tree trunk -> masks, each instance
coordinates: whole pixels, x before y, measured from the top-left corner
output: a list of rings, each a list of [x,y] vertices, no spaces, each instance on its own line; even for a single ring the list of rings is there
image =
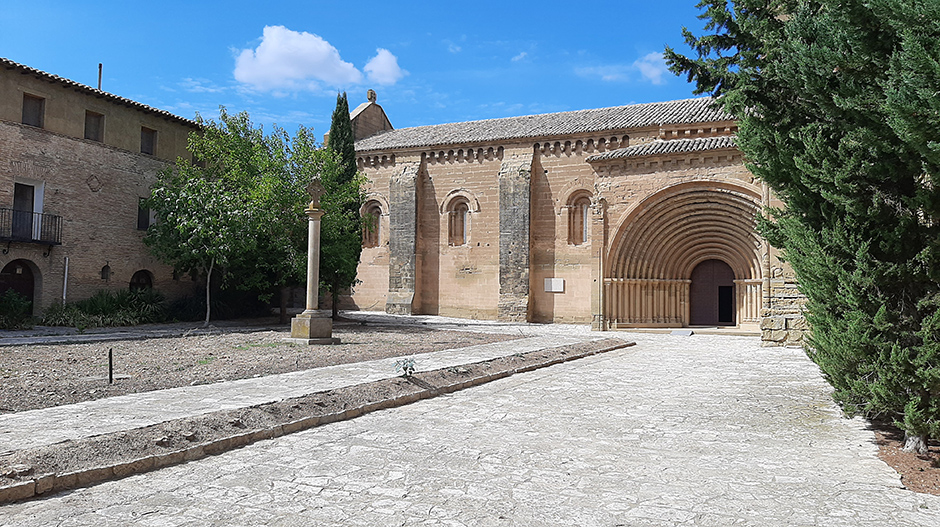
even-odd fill
[[[339,285],[336,281],[332,285],[331,297],[332,309],[332,318],[334,321],[338,319],[338,302],[339,304],[338,295]]]
[[[927,435],[913,435],[905,431],[905,443],[902,450],[906,452],[913,452],[919,454],[927,454],[928,452]]]
[[[279,320],[281,324],[285,324],[289,322],[289,317],[287,311],[287,305],[288,299],[290,295],[290,287],[285,286],[280,288],[279,309]]]
[[[203,328],[209,326],[211,307],[210,301],[210,297],[211,277],[214,266],[214,258],[213,258],[208,269],[206,281],[206,316]]]

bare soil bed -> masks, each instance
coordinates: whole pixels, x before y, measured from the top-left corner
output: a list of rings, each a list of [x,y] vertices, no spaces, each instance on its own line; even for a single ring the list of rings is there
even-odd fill
[[[940,495],[940,447],[934,441],[929,444],[928,453],[923,455],[910,452],[903,452],[904,440],[904,433],[892,425],[877,422],[873,426],[876,436],[876,441],[879,447],[879,458],[883,460],[900,474],[902,483],[906,488],[915,492]]]
[[[216,334],[182,337],[75,344],[35,345],[0,347],[0,414],[61,405],[126,394],[297,371],[332,365],[365,361],[517,339],[519,335],[512,335],[438,330],[419,327],[382,326],[345,323],[336,325],[333,336],[341,338],[340,345],[311,347],[291,345],[283,340],[288,334],[287,330],[249,333],[227,332],[221,329]],[[108,385],[108,349],[113,353],[115,382]]]

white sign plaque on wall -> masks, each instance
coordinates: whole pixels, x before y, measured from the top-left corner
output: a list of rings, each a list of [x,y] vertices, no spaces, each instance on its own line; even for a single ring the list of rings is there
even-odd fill
[[[564,293],[565,289],[565,280],[560,278],[544,278],[544,288],[545,292],[558,293]]]

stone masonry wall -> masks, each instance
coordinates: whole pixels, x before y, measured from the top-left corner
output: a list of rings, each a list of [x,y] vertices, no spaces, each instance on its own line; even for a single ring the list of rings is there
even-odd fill
[[[525,155],[503,162],[498,176],[499,182],[499,299],[497,309],[497,319],[508,321],[526,321],[528,317],[529,295],[529,234],[531,155]]]
[[[0,255],[0,268],[17,259],[27,260],[36,275],[36,313],[55,302],[61,301],[65,279],[65,257],[69,258],[68,271],[67,301],[86,298],[103,289],[128,289],[131,277],[136,271],[145,270],[152,274],[154,288],[172,298],[191,292],[194,283],[187,278],[174,280],[171,267],[162,264],[150,254],[143,242],[145,231],[137,230],[138,199],[147,196],[158,171],[167,166],[165,162],[153,157],[16,123],[0,121],[0,208],[12,208],[14,180],[38,181],[43,183],[43,213],[62,216],[62,245],[49,247],[31,243],[13,242]],[[106,280],[101,278],[101,268],[109,265],[112,275]]]
[[[413,163],[403,164],[400,172],[389,181],[389,266],[388,295],[385,309],[387,313],[411,315],[415,292],[416,270],[415,266],[417,181],[419,165]]]

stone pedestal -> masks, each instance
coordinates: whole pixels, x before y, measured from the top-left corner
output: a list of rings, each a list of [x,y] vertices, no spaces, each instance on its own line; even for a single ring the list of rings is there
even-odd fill
[[[318,179],[314,179],[306,188],[312,199],[305,212],[309,219],[308,230],[308,257],[306,303],[305,311],[293,318],[291,322],[291,337],[284,340],[296,344],[310,345],[317,344],[337,344],[341,340],[332,337],[332,322],[331,313],[318,310],[318,301],[320,244],[320,220],[324,213],[319,207],[319,200],[324,190]]]
[[[286,340],[292,343],[297,344],[311,345],[316,344],[338,344],[340,339],[332,337],[332,320],[330,311],[311,310],[313,311],[305,311],[292,319],[291,324],[291,337]]]

